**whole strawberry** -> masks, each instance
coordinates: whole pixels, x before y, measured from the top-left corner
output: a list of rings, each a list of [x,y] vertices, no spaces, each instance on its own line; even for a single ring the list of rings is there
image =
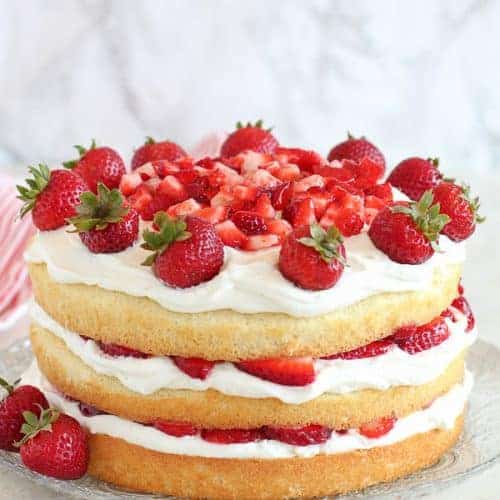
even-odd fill
[[[479,198],[470,198],[470,190],[468,186],[459,186],[450,182],[443,182],[434,188],[434,198],[436,202],[440,203],[441,208],[441,212],[448,215],[450,220],[443,228],[442,233],[449,237],[452,241],[462,241],[472,235],[475,230],[476,223],[482,223],[485,219],[478,214],[479,206]]]
[[[249,150],[261,153],[266,153],[270,154],[274,152],[279,145],[278,141],[271,133],[271,129],[264,129],[262,119],[253,124],[249,122],[245,125],[240,122],[236,124],[237,129],[229,135],[221,147],[221,156],[226,158],[234,156],[244,151]]]
[[[113,253],[123,251],[134,243],[138,237],[139,227],[139,216],[136,210],[128,206],[118,189],[111,190],[99,182],[97,195],[91,192],[86,192],[81,195],[81,204],[76,207],[77,215],[69,220],[75,227],[75,231],[79,233],[80,238],[90,251],[94,253]]]
[[[224,245],[211,223],[199,218],[188,215],[185,219],[172,219],[165,212],[160,212],[155,215],[154,222],[159,231],[157,232],[145,230],[143,236],[145,243],[141,246],[145,249],[154,251],[143,264],[152,266],[156,276],[169,286],[179,288],[187,288],[210,280],[219,273],[224,261]]]
[[[14,444],[22,438],[21,428],[24,422],[23,412],[30,411],[39,416],[42,408],[48,408],[48,403],[45,397],[40,390],[32,386],[27,385],[15,387],[7,383],[4,379],[0,378],[0,387],[7,391],[7,397],[0,401],[0,449],[11,451],[18,451]]]
[[[424,192],[437,186],[442,179],[442,175],[438,168],[439,163],[438,159],[426,159],[415,157],[411,157],[400,162],[393,170],[387,180],[388,182],[408,196],[411,200],[416,200],[420,199]]]
[[[340,233],[335,226],[331,226],[327,231],[315,223],[310,226],[301,226],[290,233],[283,243],[279,257],[279,268],[283,276],[302,288],[312,290],[323,290],[333,287],[342,275],[345,263],[345,251]]]
[[[17,189],[19,193],[18,198],[24,202],[19,215],[22,217],[31,210],[33,222],[37,228],[43,231],[57,229],[67,224],[67,219],[76,214],[75,206],[80,204],[80,194],[89,189],[86,182],[79,176],[70,171],[60,169],[50,171],[46,165],[41,164],[37,167],[29,167],[29,171],[33,177],[26,179],[27,187],[18,185]]]
[[[75,419],[52,408],[42,410],[39,417],[29,411],[24,413],[25,422],[22,428],[24,436],[19,443],[22,461],[31,470],[50,477],[66,480],[73,480],[82,477],[87,471],[89,459],[88,437],[85,431]]]
[[[188,156],[182,147],[171,141],[166,140],[157,142],[151,137],[147,137],[146,142],[134,152],[131,162],[131,168],[133,170],[151,161],[162,160],[174,161],[182,157]]]
[[[407,203],[401,202],[386,207],[379,211],[372,222],[368,232],[370,238],[374,245],[392,260],[404,264],[419,264],[424,262],[432,256],[437,246],[440,231],[450,219],[447,215],[440,213],[439,203],[433,205],[433,196],[431,191],[426,191],[419,201]]]
[[[382,174],[385,169],[385,158],[379,149],[374,145],[363,137],[359,138],[355,138],[350,134],[348,134],[348,139],[345,141],[338,144],[331,149],[328,155],[328,161],[339,160],[352,160],[358,163],[365,158],[368,158],[382,167]]]
[[[67,168],[72,169],[74,173],[81,176],[86,182],[91,191],[96,192],[98,183],[102,183],[111,189],[119,186],[121,178],[126,172],[125,164],[121,157],[116,151],[109,147],[96,147],[95,141],[93,140],[89,149],[87,149],[79,145],[75,146],[80,156],[77,160],[68,161],[62,164]]]

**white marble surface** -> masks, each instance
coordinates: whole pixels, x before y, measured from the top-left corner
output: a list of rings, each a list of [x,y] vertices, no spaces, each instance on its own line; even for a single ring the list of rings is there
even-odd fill
[[[350,0],[255,0],[251,2],[223,0],[158,1],[52,0],[0,1],[0,162],[56,161],[72,155],[71,144],[90,141],[91,136],[117,147],[127,158],[147,134],[175,139],[187,146],[209,129],[231,128],[237,119],[265,118],[285,144],[313,146],[324,152],[348,130],[371,137],[388,152],[391,163],[413,153],[442,156],[445,163],[479,170],[496,166],[500,159],[500,66],[498,62],[500,1],[489,0],[356,1],[355,8]]]

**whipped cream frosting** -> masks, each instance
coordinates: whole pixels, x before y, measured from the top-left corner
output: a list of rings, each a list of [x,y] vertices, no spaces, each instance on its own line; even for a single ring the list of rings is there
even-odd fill
[[[179,289],[168,287],[155,277],[150,268],[140,265],[149,253],[140,247],[140,241],[123,252],[112,254],[92,254],[83,244],[77,234],[68,232],[67,227],[55,230],[39,232],[25,254],[26,261],[36,263],[45,263],[51,278],[60,283],[75,283],[98,286],[102,288],[153,300],[168,310],[184,313],[195,313],[227,309],[243,313],[284,313],[297,317],[309,317],[331,312],[378,293],[387,292],[399,292],[423,290],[431,286],[434,270],[447,264],[464,262],[465,256],[465,243],[454,243],[445,236],[440,237],[441,252],[437,252],[425,263],[418,265],[404,265],[392,261],[374,246],[366,232],[345,239],[345,245],[348,264],[340,280],[333,288],[322,291],[310,291],[299,288],[282,276],[277,266],[280,248],[276,247],[252,252],[240,251],[226,246],[224,264],[220,273],[210,281],[187,289]]]
[[[458,322],[446,319],[451,334],[449,338],[441,344],[428,350],[412,355],[395,346],[389,352],[376,357],[353,360],[314,360],[316,377],[312,383],[303,387],[294,387],[277,384],[241,371],[231,363],[217,363],[205,380],[194,379],[183,372],[167,357],[155,357],[144,359],[129,357],[113,357],[104,353],[94,341],[82,339],[79,335],[66,329],[49,316],[38,304],[33,304],[31,311],[32,319],[39,325],[63,340],[68,348],[87,365],[98,373],[117,378],[128,389],[144,395],[151,394],[161,389],[183,389],[201,391],[212,389],[228,395],[250,398],[276,398],[288,404],[300,404],[314,399],[325,393],[346,393],[363,389],[385,390],[392,386],[425,384],[438,377],[455,357],[477,339],[477,331],[465,332],[467,320],[458,310],[453,310]]]
[[[86,417],[81,414],[77,403],[69,401],[57,392],[42,375],[35,361],[22,378],[22,383],[37,386],[43,391],[51,404],[67,414],[71,415],[93,434],[105,434],[145,448],[164,453],[193,456],[220,458],[251,459],[251,458],[268,459],[303,457],[311,457],[321,454],[334,454],[389,445],[402,441],[414,435],[436,429],[452,429],[456,419],[462,412],[473,383],[473,378],[471,372],[466,372],[463,383],[455,386],[446,394],[438,398],[427,408],[413,413],[396,421],[392,430],[382,437],[373,439],[365,437],[353,429],[344,434],[333,433],[328,441],[320,445],[297,446],[273,440],[263,440],[249,443],[235,444],[219,444],[207,442],[199,436],[173,437],[147,426],[112,415],[99,415],[92,417]]]

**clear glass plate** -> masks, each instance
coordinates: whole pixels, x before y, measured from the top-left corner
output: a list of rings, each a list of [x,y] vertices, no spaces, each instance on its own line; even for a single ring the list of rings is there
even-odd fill
[[[472,348],[468,358],[468,367],[475,373],[475,385],[471,396],[466,423],[465,432],[455,447],[449,452],[434,466],[392,483],[377,485],[357,493],[335,498],[345,500],[373,498],[388,499],[405,491],[405,498],[416,498],[431,492],[435,494],[451,483],[455,484],[494,464],[500,458],[500,350],[488,343],[479,340]],[[0,466],[11,470],[62,494],[66,497],[75,497],[90,500],[133,499],[162,498],[125,492],[103,482],[87,477],[77,481],[58,481],[35,474],[26,469],[20,462],[17,454],[0,451]],[[27,339],[15,343],[7,349],[0,352],[0,376],[6,376],[12,380],[19,376],[31,362],[32,356]]]

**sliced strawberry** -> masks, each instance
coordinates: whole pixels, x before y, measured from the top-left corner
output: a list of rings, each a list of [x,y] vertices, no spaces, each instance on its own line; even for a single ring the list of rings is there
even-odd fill
[[[359,163],[345,162],[345,166],[351,170],[355,176],[354,185],[360,189],[367,189],[375,185],[381,178],[384,172],[385,168],[384,166],[365,157]]]
[[[400,348],[412,355],[422,351],[427,350],[442,343],[450,336],[450,332],[446,323],[442,317],[438,317],[428,323],[418,327],[404,327],[399,329],[394,333],[393,338]]]
[[[330,437],[332,433],[332,430],[321,425],[311,424],[301,427],[283,427],[267,426],[263,428],[263,434],[266,439],[275,440],[297,446],[305,446],[325,443]]]
[[[280,180],[284,182],[290,182],[298,180],[302,177],[301,171],[299,167],[295,165],[289,165],[283,166],[272,167],[267,170],[275,177]]]
[[[269,233],[274,234],[278,236],[281,242],[285,241],[284,240],[293,229],[291,225],[285,220],[281,219],[274,219],[267,222],[267,229]]]
[[[241,210],[243,211],[238,211],[231,216],[231,219],[238,228],[242,231],[248,236],[262,234],[267,231],[267,225],[265,219],[257,213]]]
[[[206,441],[218,444],[231,444],[253,442],[261,439],[261,433],[259,429],[205,429],[201,431],[201,437]]]
[[[371,224],[372,221],[381,209],[382,209],[387,205],[386,201],[382,199],[372,195],[367,195],[365,198],[365,208],[364,212],[365,216],[365,220],[367,224]]]
[[[322,359],[332,360],[337,359],[349,360],[366,358],[375,357],[386,353],[394,346],[394,342],[390,338],[386,338],[381,340],[375,341],[369,344],[350,351],[345,352],[336,354],[321,358]]]
[[[312,358],[308,357],[300,358],[273,358],[243,361],[234,364],[240,369],[257,377],[283,385],[296,386],[304,386],[313,382],[315,378],[315,373]]]
[[[167,421],[161,420],[156,420],[153,425],[157,429],[166,434],[177,437],[192,436],[198,434],[198,429],[193,425],[188,423],[182,422]]]
[[[178,368],[185,373],[191,377],[203,380],[207,378],[216,362],[206,360],[199,358],[194,357],[190,358],[175,356],[172,359]]]
[[[287,162],[298,166],[305,171],[312,172],[314,168],[321,164],[325,162],[325,161],[319,154],[314,151],[310,150],[306,150],[298,148],[292,148],[278,147],[275,152],[279,156],[284,156]]]
[[[315,187],[322,188],[325,184],[324,178],[319,175],[315,174],[316,175],[311,175],[300,180],[295,183],[294,188],[295,193],[299,193],[308,191],[311,188]]]
[[[327,179],[338,182],[343,183],[353,183],[355,178],[354,174],[350,169],[343,167],[336,167],[325,165],[318,168],[315,173],[316,173]]]
[[[220,206],[216,207],[209,207],[203,208],[193,213],[194,216],[199,217],[203,219],[208,221],[214,225],[226,220],[229,211],[229,207]]]
[[[294,228],[304,225],[310,225],[317,221],[316,220],[314,206],[313,202],[311,198],[307,198],[302,200],[293,202],[285,208],[283,212],[282,217],[290,222]]]
[[[198,202],[201,203],[209,204],[211,199],[217,192],[217,188],[211,187],[208,177],[204,176],[202,177],[196,177],[193,181],[186,185],[186,190],[189,197],[192,198]]]
[[[177,174],[180,170],[179,166],[172,162],[167,160],[157,160],[151,162],[151,164],[155,170],[158,177],[162,179],[168,175]]]
[[[235,199],[241,201],[250,201],[252,202],[256,200],[259,193],[259,190],[254,186],[238,185],[234,187],[232,193]]]
[[[247,176],[247,182],[248,182],[258,187],[267,188],[271,188],[275,187],[280,184],[280,180],[275,177],[269,172],[263,169],[259,169]]]
[[[134,209],[138,212],[142,219],[148,221],[153,219],[154,213],[154,208],[152,205],[153,196],[149,193],[147,189],[142,190],[138,190],[132,195],[128,199],[129,202]]]
[[[279,237],[274,234],[266,234],[264,235],[257,235],[249,236],[245,242],[242,247],[245,250],[250,251],[254,251],[274,246],[279,245],[280,241]]]
[[[275,218],[276,212],[271,202],[269,195],[264,193],[264,194],[259,195],[255,203],[254,212],[265,218]]]
[[[173,203],[178,203],[183,201],[187,199],[188,195],[187,191],[181,182],[175,176],[171,175],[167,175],[160,183],[158,186],[157,191],[167,196],[175,202]]]
[[[287,207],[291,200],[293,196],[294,190],[292,182],[284,182],[276,187],[272,192],[271,199],[272,206],[277,210],[282,210]]]
[[[382,184],[377,184],[369,188],[365,191],[366,195],[374,196],[388,203],[393,201],[393,196],[391,184],[387,182]]]
[[[238,184],[242,184],[244,179],[233,169],[227,166],[222,163],[218,162],[214,168],[211,171],[208,177],[211,185],[214,186],[233,186]]]
[[[318,187],[312,187],[307,191],[307,195],[310,196],[313,202],[315,213],[317,220],[320,220],[332,200],[332,196],[329,192],[322,188]]]
[[[105,343],[97,341],[100,349],[107,354],[114,357],[129,357],[140,358],[145,359],[150,357],[150,355],[127,347],[111,343]]]
[[[193,168],[189,169],[180,170],[177,174],[176,172],[175,176],[176,178],[185,186],[189,184],[198,178],[198,172]]]
[[[397,419],[394,417],[387,416],[389,417],[383,417],[371,422],[362,425],[359,429],[359,433],[369,438],[374,439],[378,438],[386,434],[392,430]]]
[[[188,215],[193,214],[201,209],[203,207],[197,202],[193,198],[189,198],[189,199],[171,206],[167,211],[168,215],[178,217],[184,216]]]
[[[212,197],[210,201],[210,205],[214,207],[223,205],[224,206],[228,206],[232,204],[234,200],[234,196],[233,196],[231,187],[227,186],[222,186],[220,190]]]
[[[457,309],[465,315],[467,319],[467,323],[466,332],[471,332],[475,325],[475,318],[470,305],[467,300],[464,296],[459,296],[452,302],[452,306]]]
[[[157,173],[154,167],[151,163],[146,163],[140,167],[135,170],[134,173],[138,173],[143,181],[147,181],[147,180],[157,176]]]
[[[222,240],[225,245],[230,246],[236,248],[240,248],[244,247],[248,239],[248,238],[231,220],[227,220],[224,222],[220,223],[215,226],[216,231]]]

